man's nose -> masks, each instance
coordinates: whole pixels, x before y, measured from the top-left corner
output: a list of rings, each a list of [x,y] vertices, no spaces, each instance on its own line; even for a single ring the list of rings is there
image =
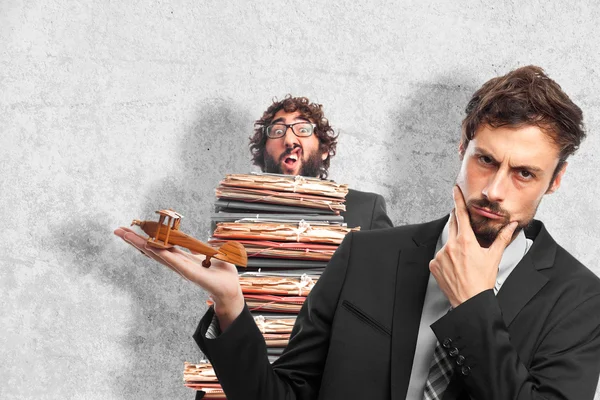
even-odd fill
[[[507,191],[510,177],[506,175],[506,174],[499,170],[489,178],[488,184],[486,185],[482,191],[482,193],[488,200],[492,201],[499,202],[503,201],[506,196]]]
[[[299,144],[299,140],[297,136],[294,133],[291,126],[288,126],[284,137],[284,143],[287,149],[288,148],[292,148],[296,145]]]

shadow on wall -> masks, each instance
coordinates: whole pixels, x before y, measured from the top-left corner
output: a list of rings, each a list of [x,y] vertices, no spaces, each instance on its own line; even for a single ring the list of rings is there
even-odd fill
[[[78,220],[73,220],[59,228],[63,232],[69,232],[68,237],[63,237],[56,244],[65,255],[72,260],[81,275],[93,274],[102,283],[111,285],[129,294],[131,315],[126,335],[113,335],[124,339],[120,344],[126,354],[119,354],[126,362],[126,368],[116,372],[112,378],[113,392],[125,399],[136,398],[160,399],[193,397],[193,392],[183,386],[183,361],[198,362],[202,357],[191,336],[200,318],[206,309],[206,294],[198,287],[131,249],[123,247],[123,253],[115,253],[109,240],[115,227],[103,225],[93,221],[107,220],[106,216],[89,215]],[[199,114],[194,123],[187,128],[180,145],[179,160],[173,160],[177,174],[163,180],[146,194],[146,203],[140,207],[142,215],[130,217],[155,220],[155,209],[172,208],[187,217],[182,220],[182,230],[202,240],[208,239],[210,224],[209,215],[213,208],[214,189],[225,173],[246,172],[250,169],[248,143],[253,121],[247,110],[231,102],[213,98],[199,105]],[[110,331],[108,337],[89,338],[91,340],[110,340]]]
[[[476,89],[472,79],[464,79],[453,74],[436,79],[432,82],[418,83],[414,92],[408,94],[409,101],[408,106],[392,116],[396,129],[385,139],[385,143],[390,152],[388,156],[390,162],[385,181],[389,194],[386,200],[390,217],[399,225],[424,222],[438,218],[449,212],[453,206],[451,190],[459,169],[458,145],[460,140],[461,124],[467,103]]]

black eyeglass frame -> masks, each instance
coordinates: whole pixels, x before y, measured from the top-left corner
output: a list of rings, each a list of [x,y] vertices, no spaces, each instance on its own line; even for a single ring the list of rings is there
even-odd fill
[[[272,139],[276,139],[284,137],[287,132],[287,130],[291,128],[293,133],[298,137],[309,137],[314,134],[314,131],[317,125],[315,123],[305,122],[296,122],[291,124],[277,123],[271,124],[263,128],[263,131],[268,138]],[[296,132],[294,126],[299,124],[310,125],[312,126],[312,131],[307,135],[301,135]],[[281,125],[285,126],[285,130],[281,136],[274,136],[274,137],[270,135],[270,128],[276,125]]]

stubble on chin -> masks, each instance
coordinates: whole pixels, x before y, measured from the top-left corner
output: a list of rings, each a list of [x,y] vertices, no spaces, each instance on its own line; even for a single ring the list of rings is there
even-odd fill
[[[506,217],[501,220],[496,221],[473,213],[468,209],[470,223],[473,231],[478,241],[482,247],[489,247],[496,239],[501,230],[511,222],[510,217]],[[514,232],[512,238],[514,239],[519,233],[530,225],[533,220],[533,218],[520,222]]]

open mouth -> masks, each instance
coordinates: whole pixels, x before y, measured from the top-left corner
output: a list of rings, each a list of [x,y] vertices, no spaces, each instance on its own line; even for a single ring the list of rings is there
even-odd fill
[[[284,159],[284,164],[289,168],[293,168],[296,164],[298,162],[298,158],[297,155],[293,154],[294,155],[290,155]]]
[[[295,168],[300,162],[300,154],[301,150],[300,148],[296,148],[289,154],[283,156],[283,164],[284,164],[286,168],[291,169]]]

